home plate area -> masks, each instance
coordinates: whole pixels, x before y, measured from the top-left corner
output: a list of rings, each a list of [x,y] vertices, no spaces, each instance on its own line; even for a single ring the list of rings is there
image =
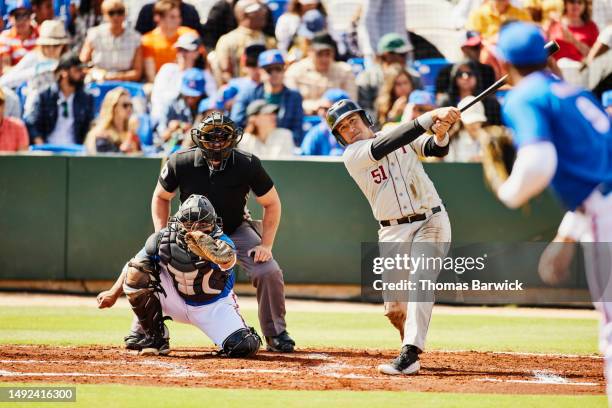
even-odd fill
[[[377,365],[395,358],[395,352],[387,350],[327,349],[302,349],[292,354],[260,353],[252,359],[230,359],[217,356],[212,348],[176,348],[167,357],[143,357],[121,348],[97,346],[83,347],[22,346],[7,345],[0,350],[0,382],[55,382],[85,384],[106,383],[224,388],[257,388],[295,390],[370,390],[534,394],[603,394],[605,386],[602,358],[593,356],[573,356],[545,354],[476,352],[472,351],[433,351],[422,354],[422,370],[417,376],[387,376],[376,372]]]

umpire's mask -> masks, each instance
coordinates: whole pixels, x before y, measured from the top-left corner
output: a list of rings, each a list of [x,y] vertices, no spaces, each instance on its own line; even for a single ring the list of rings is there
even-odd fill
[[[242,138],[243,130],[235,126],[234,122],[221,112],[215,111],[205,117],[196,128],[191,129],[191,136],[194,143],[197,147],[201,149],[211,171],[222,171],[225,167],[227,161],[233,150]]]

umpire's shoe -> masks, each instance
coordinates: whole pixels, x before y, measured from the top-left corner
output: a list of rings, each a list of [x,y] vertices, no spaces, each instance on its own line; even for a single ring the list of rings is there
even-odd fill
[[[420,360],[418,355],[420,351],[417,347],[410,345],[404,345],[402,348],[399,356],[391,362],[387,364],[382,364],[377,367],[380,373],[391,375],[397,375],[404,374],[406,375],[417,374],[420,369]]]
[[[286,353],[294,352],[295,343],[293,339],[289,335],[286,330],[275,336],[265,336],[266,341],[267,345],[267,351]]]

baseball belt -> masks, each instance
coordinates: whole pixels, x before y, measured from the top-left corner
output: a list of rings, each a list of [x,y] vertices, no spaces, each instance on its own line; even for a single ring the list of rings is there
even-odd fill
[[[380,221],[380,226],[385,227],[395,225],[403,224],[426,220],[429,216],[437,213],[442,211],[442,206],[438,206],[433,208],[425,213],[415,214],[398,219],[392,220],[388,220]]]

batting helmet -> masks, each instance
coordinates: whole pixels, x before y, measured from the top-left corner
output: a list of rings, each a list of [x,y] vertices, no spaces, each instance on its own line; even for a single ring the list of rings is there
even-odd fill
[[[218,236],[221,232],[221,220],[217,217],[216,212],[211,202],[205,196],[201,195],[192,194],[180,205],[179,209],[175,215],[173,220],[178,228],[179,238],[179,243],[187,232],[198,230],[205,232],[212,236]]]
[[[333,104],[328,110],[326,118],[327,123],[336,139],[342,146],[346,146],[346,142],[339,133],[336,128],[343,119],[354,113],[359,113],[364,121],[368,126],[372,126],[373,124],[372,120],[370,119],[365,110],[360,107],[357,103],[349,99],[342,99]]]
[[[242,138],[243,131],[241,128],[237,128],[232,120],[219,111],[214,111],[205,117],[196,128],[191,129],[191,136],[195,145],[202,150],[210,169],[219,171],[223,170],[230,155],[233,150]],[[218,162],[220,163],[216,168],[213,162]]]

